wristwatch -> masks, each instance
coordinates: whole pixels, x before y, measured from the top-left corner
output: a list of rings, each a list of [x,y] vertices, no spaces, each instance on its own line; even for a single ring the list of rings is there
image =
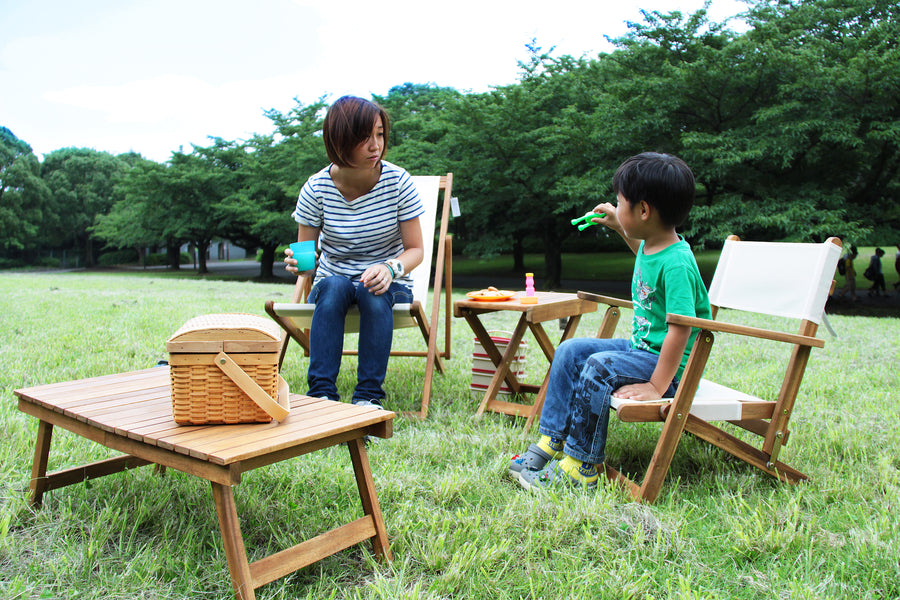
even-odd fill
[[[392,273],[392,279],[398,279],[403,275],[404,271],[404,267],[402,262],[397,259],[390,259],[384,262],[390,269]]]

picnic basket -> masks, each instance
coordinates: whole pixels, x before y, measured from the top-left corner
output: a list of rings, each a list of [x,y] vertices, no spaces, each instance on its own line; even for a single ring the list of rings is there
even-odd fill
[[[278,372],[278,363],[283,331],[274,321],[250,314],[225,313],[202,315],[189,320],[170,337],[166,345],[169,356],[173,417],[176,423],[192,425],[209,424],[266,423],[274,419],[282,422],[289,413],[288,386]]]

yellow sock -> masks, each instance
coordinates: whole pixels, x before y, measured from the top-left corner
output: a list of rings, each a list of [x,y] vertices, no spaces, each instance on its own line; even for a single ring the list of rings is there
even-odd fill
[[[599,476],[596,465],[580,461],[565,454],[558,466],[568,475],[577,481],[585,483],[590,483],[596,481]]]
[[[551,457],[558,458],[561,453],[564,443],[562,439],[548,437],[550,436],[542,435],[537,444],[539,448],[551,456]]]

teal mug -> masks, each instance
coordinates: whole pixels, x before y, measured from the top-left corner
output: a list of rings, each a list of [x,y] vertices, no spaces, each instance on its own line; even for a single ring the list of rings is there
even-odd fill
[[[293,258],[297,260],[297,269],[301,272],[313,270],[315,267],[316,256],[315,251],[315,241],[310,240],[292,243],[291,242],[290,247],[293,253]]]

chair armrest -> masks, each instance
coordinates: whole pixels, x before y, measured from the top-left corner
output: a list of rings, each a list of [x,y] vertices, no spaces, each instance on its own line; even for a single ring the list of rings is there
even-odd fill
[[[722,332],[788,343],[820,348],[824,348],[824,340],[813,337],[770,330],[705,319],[668,313],[667,318],[667,323],[695,327],[713,332]]]
[[[621,299],[582,291],[578,291],[577,296],[578,298],[621,308],[633,308],[633,305],[631,301]]]

